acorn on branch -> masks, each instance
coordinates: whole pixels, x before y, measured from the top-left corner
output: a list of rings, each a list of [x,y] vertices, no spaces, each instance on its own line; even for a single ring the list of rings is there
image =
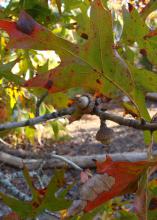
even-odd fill
[[[93,113],[91,112],[93,111],[95,104],[95,98],[89,94],[85,94],[79,97],[77,97],[76,102],[77,108],[82,112],[85,114]]]
[[[105,145],[109,145],[111,142],[113,138],[114,134],[114,133],[113,129],[107,127],[106,123],[103,121],[101,121],[100,129],[98,131],[96,135],[96,140],[100,142]]]

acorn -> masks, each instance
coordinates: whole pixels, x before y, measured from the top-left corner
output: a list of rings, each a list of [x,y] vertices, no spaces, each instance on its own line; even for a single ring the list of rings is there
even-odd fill
[[[107,127],[105,122],[101,121],[100,129],[98,131],[96,135],[96,140],[100,142],[105,145],[109,145],[111,142],[113,138],[114,133],[113,129]]]
[[[79,110],[82,110],[80,111],[86,114],[88,114],[92,112],[94,108],[95,104],[95,98],[89,94],[85,94],[77,98],[77,102],[76,103]]]

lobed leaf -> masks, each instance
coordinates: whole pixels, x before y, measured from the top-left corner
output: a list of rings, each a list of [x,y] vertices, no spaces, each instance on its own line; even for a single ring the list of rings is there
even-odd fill
[[[59,53],[74,54],[75,51],[76,53],[77,46],[55,35],[50,31],[46,28],[38,23],[29,15],[24,11],[21,11],[20,15],[19,16],[19,20],[16,22],[9,21],[5,20],[0,20],[0,28],[4,30],[8,33],[10,37],[10,41],[9,42],[8,47],[13,48],[27,49],[46,50],[54,50]]]
[[[42,189],[34,187],[34,183],[32,177],[30,177],[29,173],[26,167],[24,169],[24,176],[27,183],[32,193],[33,197],[31,201],[22,201],[17,199],[13,197],[8,196],[1,192],[0,191],[0,195],[1,197],[3,202],[7,205],[23,219],[32,218],[34,218],[44,211],[46,209],[47,209],[51,211],[58,211],[69,207],[71,203],[71,201],[69,201],[63,198],[63,196],[59,198],[55,195],[59,188],[59,187],[58,183],[63,181],[64,173],[59,171],[55,173],[47,187],[48,188]],[[65,195],[67,191],[65,189],[64,194]]]
[[[97,91],[102,93],[113,94],[117,92],[117,89],[123,92],[127,95],[134,101],[132,95],[134,88],[134,81],[130,71],[127,65],[117,52],[113,47],[114,43],[112,33],[112,20],[110,12],[105,8],[103,6],[100,0],[95,0],[92,4],[91,9],[90,20],[90,24],[91,28],[88,41],[84,45],[80,47],[78,54],[71,57],[61,57],[63,58],[60,65],[46,74],[38,76],[26,82],[24,86],[31,87],[43,87],[47,89],[53,93],[63,91],[75,87],[80,87],[88,91]],[[100,24],[99,23],[98,18],[105,22]]]
[[[156,162],[157,161],[141,161],[137,162],[115,161],[114,163],[110,157],[106,157],[108,158],[103,162],[96,162],[97,166],[97,173],[83,185],[80,190],[80,204],[79,201],[77,207],[75,201],[69,210],[69,213],[80,211],[80,209],[82,209],[87,212],[91,211],[92,210],[96,207],[115,197],[126,193],[135,192],[137,188],[138,181],[143,173],[151,166],[155,166]]]

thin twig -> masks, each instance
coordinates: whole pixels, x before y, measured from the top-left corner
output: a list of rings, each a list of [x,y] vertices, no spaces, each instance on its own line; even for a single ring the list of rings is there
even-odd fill
[[[0,131],[8,130],[11,129],[21,127],[30,126],[44,122],[49,120],[52,119],[58,118],[66,115],[71,115],[75,110],[75,108],[74,107],[70,107],[68,108],[67,108],[57,112],[58,111],[49,114],[45,114],[41,116],[40,116],[30,119],[18,122],[10,122],[3,124],[0,125]]]
[[[60,215],[56,213],[50,212],[50,211],[46,209],[44,212],[49,215],[55,217],[56,219],[60,219]]]
[[[93,112],[103,120],[109,120],[114,122],[120,125],[121,125],[134,128],[140,130],[148,130],[153,132],[153,131],[157,130],[157,123],[151,123],[144,121],[143,123],[141,120],[129,119],[123,118],[125,117],[118,116],[114,114],[105,112],[98,109],[95,109],[95,112]]]
[[[75,163],[67,158],[66,157],[54,154],[51,154],[52,157],[58,159],[59,159],[67,163],[77,170],[81,171],[84,170]]]
[[[43,168],[46,163],[46,162],[47,161],[43,160],[40,165],[39,170],[38,168],[38,172],[39,176],[41,174],[43,174]]]
[[[156,130],[157,130],[157,123],[152,123],[144,121],[132,119],[127,119],[123,117],[113,114],[105,112],[97,108],[96,107],[93,113],[94,114],[98,116],[103,120],[110,120],[117,123],[117,124],[130,127],[141,130],[148,130],[152,132]],[[30,119],[18,122],[10,122],[3,124],[0,125],[0,131],[2,131],[20,127],[30,126],[44,122],[45,122],[52,119],[58,118],[63,116],[70,115],[75,112],[76,108],[75,106],[71,106],[71,107],[58,111],[49,114],[45,114],[41,116],[40,116]]]

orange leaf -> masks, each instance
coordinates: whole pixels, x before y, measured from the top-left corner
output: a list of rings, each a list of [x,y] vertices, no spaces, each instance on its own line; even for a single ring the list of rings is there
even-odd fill
[[[96,162],[97,168],[97,174],[95,175],[91,178],[81,187],[80,192],[80,202],[76,207],[79,211],[81,206],[81,209],[87,212],[104,203],[114,197],[117,196],[124,194],[128,192],[134,192],[137,187],[137,184],[140,177],[143,172],[145,172],[147,168],[151,166],[155,166],[156,162],[157,161],[141,161],[137,162],[121,161],[112,161],[112,159],[108,156],[104,162]],[[75,210],[74,207],[71,207],[70,210]],[[76,202],[74,202],[75,207],[76,206]]]
[[[63,88],[59,88],[54,85],[55,78],[57,78],[57,69],[58,71],[59,67],[53,70],[49,71],[49,72],[44,74],[38,75],[35,77],[25,82],[24,87],[33,87],[44,88],[46,89],[51,93],[61,92],[65,90]]]
[[[25,82],[24,87],[34,87],[43,88],[47,89],[50,93],[63,92],[67,91],[70,88],[76,88],[81,86],[81,87],[86,89],[86,91],[90,91],[90,93],[97,91],[99,91],[102,89],[103,85],[100,86],[96,81],[98,75],[94,72],[92,72],[91,68],[80,60],[78,57],[64,57],[64,60],[62,60],[61,64],[55,68],[44,74],[40,74],[33,78]],[[80,62],[80,65],[77,64]]]
[[[148,34],[144,36],[144,39],[150,38],[156,36],[157,34],[157,30],[155,30],[148,33]]]

